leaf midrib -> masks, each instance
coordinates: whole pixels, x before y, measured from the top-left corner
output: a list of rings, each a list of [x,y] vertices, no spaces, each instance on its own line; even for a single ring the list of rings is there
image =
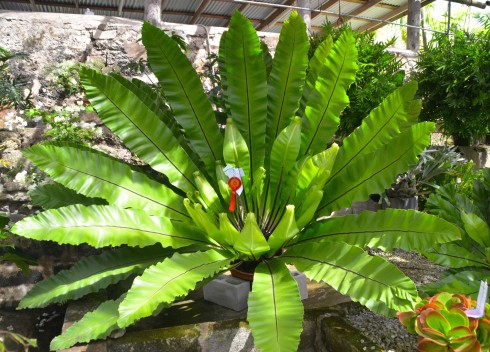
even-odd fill
[[[150,142],[178,172],[191,185],[197,190],[197,188],[191,180],[182,172],[180,168],[175,165],[175,164],[167,155],[156,143],[153,139],[140,128],[128,114],[124,113],[121,109],[105,92],[101,92],[106,98],[106,99],[110,101],[117,110],[129,120],[133,126],[141,132]],[[140,99],[142,103],[152,115],[157,116],[151,110],[149,106],[146,103],[146,102]],[[137,97],[134,93],[130,91],[130,93]]]
[[[351,235],[361,234],[382,233],[392,233],[396,234],[401,233],[405,233],[409,232],[418,235],[423,235],[428,233],[426,232],[409,230],[411,231],[406,231],[398,229],[386,229],[382,230],[372,230],[358,231],[338,232],[321,235],[300,240],[288,246],[288,248],[292,247],[299,244],[311,241],[315,241],[320,239],[334,236]]]
[[[394,160],[381,169],[376,172],[372,174],[367,178],[362,181],[357,183],[335,198],[333,199],[328,203],[322,206],[317,209],[317,213],[318,213],[328,206],[336,201],[350,192],[354,189],[360,186],[371,179],[376,176],[380,173],[384,171],[391,166],[396,163],[409,152],[413,152],[413,148],[418,140],[419,140],[425,136],[422,136],[409,147],[411,148],[407,148],[404,153],[401,154]]]
[[[132,306],[133,309],[124,315],[121,315],[118,320],[125,319],[136,311],[137,311],[143,306],[147,304],[151,300],[162,290],[168,285],[172,282],[185,275],[193,271],[206,266],[210,266],[217,263],[222,262],[230,261],[229,257],[224,259],[216,260],[212,262],[207,262],[186,270],[176,276],[171,278],[164,283],[148,297],[142,301],[138,306],[137,304],[137,309],[134,309],[134,306]],[[162,300],[160,303],[169,303]],[[191,290],[193,288],[188,288],[187,291]],[[212,274],[209,275],[204,277],[212,275]]]
[[[360,154],[365,151],[365,149],[381,132],[388,123],[391,122],[394,117],[397,113],[400,108],[400,106],[398,106],[396,110],[391,116],[387,122],[380,128],[379,129],[364,145],[359,147],[359,149],[349,160],[345,161],[344,165],[332,175],[330,176],[325,185],[326,186],[332,180],[344,169],[348,166],[348,164]]]
[[[174,211],[179,214],[188,218],[190,218],[188,215],[170,206],[166,205],[146,196],[134,191],[133,191],[126,187],[101,177],[75,168],[67,165],[57,160],[53,162],[55,162],[59,165],[67,169],[86,175],[107,183],[116,187],[116,188],[120,188],[139,197],[143,198],[149,201],[159,205],[170,210]]]
[[[106,267],[99,270],[93,272],[80,278],[76,279],[77,281],[72,282],[64,284],[58,285],[51,290],[44,291],[42,294],[46,294],[64,287],[70,287],[76,284],[80,281],[84,281],[97,276],[103,273],[110,273],[118,270],[127,269],[127,271],[112,274],[108,274],[100,279],[111,278],[119,275],[123,275],[138,269],[139,266],[144,266],[152,263],[159,259],[164,258],[164,256],[160,255],[156,255],[149,258],[141,258],[142,260],[135,259],[126,263]],[[64,292],[66,293],[56,296],[59,297],[70,293],[72,292]],[[111,259],[109,258],[103,258],[106,259]]]
[[[95,229],[100,228],[106,228],[123,229],[130,230],[138,232],[153,234],[169,237],[176,238],[198,242],[201,242],[207,245],[211,243],[205,241],[189,237],[178,235],[167,234],[162,232],[160,232],[153,230],[147,230],[139,228],[127,226],[107,225],[97,225],[80,225],[66,226],[62,226],[50,227],[53,229],[65,229],[88,228],[86,229],[93,228]],[[41,230],[44,228],[40,228]]]
[[[386,287],[391,288],[389,285],[378,280],[376,280],[365,275],[339,265],[324,261],[324,260],[315,259],[297,255],[298,256],[293,256],[285,254],[281,256],[281,258],[285,258],[300,259],[307,261],[322,264],[333,267],[352,274],[363,278],[369,281],[371,281],[379,284]]]
[[[279,327],[278,316],[276,298],[276,289],[274,277],[272,268],[271,268],[269,263],[266,261],[264,262],[268,269],[271,280],[272,299],[274,312],[274,317],[275,329],[276,333],[275,336],[276,342],[276,346],[280,346],[279,335]]]
[[[192,101],[190,99],[186,89],[185,89],[181,79],[174,67],[173,62],[169,59],[167,54],[163,50],[159,45],[159,50],[163,55],[169,66],[177,79],[182,91],[184,94],[194,115],[195,121],[197,121],[198,126],[206,142],[206,145],[211,152],[212,156],[213,156],[214,160],[218,160],[210,143],[202,125]]]
[[[482,262],[477,260],[475,260],[465,257],[459,256],[443,253],[437,251],[433,251],[428,253],[433,253],[438,255],[447,257],[451,258],[467,260],[469,262],[471,262],[481,264],[485,267],[490,268],[490,263],[486,262]]]
[[[345,66],[346,59],[348,52],[346,51],[345,50],[344,54],[341,66],[340,65],[339,73],[336,78],[333,89],[332,88],[331,93],[325,108],[323,112],[319,122],[318,121],[317,127],[312,136],[309,144],[305,150],[305,155],[307,154],[317,135],[320,129],[320,127],[324,119],[328,109],[330,107],[330,103],[339,83],[341,75],[342,75],[344,66]]]
[[[294,55],[290,55],[289,63],[287,71],[286,83],[284,86],[282,97],[279,110],[277,119],[276,124],[275,132],[274,136],[278,136],[279,130],[282,114],[286,100],[287,92],[289,87],[291,83],[289,79],[291,75],[290,74]],[[297,31],[295,31],[294,38],[290,52],[294,53],[296,46],[297,35]]]

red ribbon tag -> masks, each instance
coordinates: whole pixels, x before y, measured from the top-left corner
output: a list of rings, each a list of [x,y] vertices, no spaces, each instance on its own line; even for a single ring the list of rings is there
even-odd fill
[[[242,186],[242,182],[240,178],[236,177],[232,177],[228,179],[228,184],[232,192],[231,195],[230,202],[229,211],[232,212],[235,210],[236,196],[236,191]]]

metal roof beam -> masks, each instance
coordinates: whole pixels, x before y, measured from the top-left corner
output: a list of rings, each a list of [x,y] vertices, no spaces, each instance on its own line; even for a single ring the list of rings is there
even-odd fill
[[[280,16],[284,14],[284,12],[288,10],[287,8],[277,8],[257,27],[257,30],[262,30],[266,27],[272,25],[274,25],[277,20]],[[284,4],[281,5],[291,6],[295,1],[296,0],[289,0]]]
[[[365,31],[373,31],[385,25],[384,21],[394,21],[406,15],[408,11],[408,1],[407,4],[400,6],[398,9],[394,10],[387,14],[378,18],[377,21],[373,21],[370,23],[356,29],[360,32]],[[425,1],[422,1],[421,6],[425,6],[435,1],[436,0],[429,0]]]
[[[371,8],[375,6],[383,0],[370,0],[365,3],[365,4],[358,8],[348,13],[349,16],[342,16],[342,21],[337,22],[336,26],[339,26],[340,24],[339,22],[343,23],[344,21],[348,21],[352,18],[350,16],[356,16],[361,14]]]
[[[190,24],[195,24],[207,6],[209,4],[210,0],[203,0],[191,19]]]
[[[253,2],[253,0],[247,3],[243,3],[246,5],[262,7],[275,8],[277,8],[276,4],[257,2]],[[234,0],[214,0],[212,1],[218,2],[233,3],[237,4],[241,3],[241,2]],[[277,4],[278,5],[284,5],[282,4]],[[252,2],[254,3],[251,3]]]
[[[247,4],[242,4],[237,10],[238,12],[242,13],[251,5]],[[228,27],[229,23],[231,19],[231,15],[225,25],[225,27]]]
[[[326,10],[333,5],[338,3],[341,0],[330,0],[320,6],[320,7],[316,9],[314,10],[318,10],[322,11]],[[313,11],[312,16],[311,15],[312,20],[322,13],[320,12]]]
[[[391,12],[380,17],[379,20],[384,21],[392,21],[404,16],[405,15],[408,8],[408,4],[401,6],[397,9],[392,11]],[[373,31],[380,27],[384,25],[384,23],[380,22],[374,22],[374,21],[358,28],[359,33],[360,32],[367,31]]]

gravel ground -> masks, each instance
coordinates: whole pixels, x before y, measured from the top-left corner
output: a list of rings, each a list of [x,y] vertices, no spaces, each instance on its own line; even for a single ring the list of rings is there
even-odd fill
[[[346,318],[350,324],[362,332],[363,334],[388,352],[412,352],[417,351],[416,347],[418,338],[416,335],[407,334],[406,328],[399,323],[397,318],[387,318],[372,312],[360,305],[350,305],[346,314]],[[445,268],[437,265],[429,261],[418,253],[399,250],[395,250],[391,252],[375,251],[373,250],[369,253],[379,255],[394,264],[403,272],[413,280],[417,287],[429,282],[436,281]]]

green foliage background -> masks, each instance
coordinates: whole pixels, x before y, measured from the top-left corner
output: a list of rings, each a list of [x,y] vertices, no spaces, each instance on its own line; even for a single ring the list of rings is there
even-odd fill
[[[489,133],[490,123],[490,30],[488,18],[482,18],[483,29],[469,32],[460,28],[455,28],[454,35],[450,36],[435,32],[426,51],[421,52],[413,78],[419,81],[419,93],[423,102],[423,108],[420,116],[422,120],[439,122],[446,133],[455,137],[458,143],[468,143],[473,138],[482,137]]]
[[[350,102],[346,109],[342,113],[340,120],[338,135],[345,137],[361,124],[363,118],[373,109],[390,93],[403,84],[405,76],[404,70],[402,70],[403,64],[400,59],[396,58],[394,54],[387,52],[386,49],[392,46],[396,42],[396,37],[386,41],[376,41],[374,32],[370,33],[365,32],[363,33],[354,32],[358,54],[357,62],[359,67],[354,82],[347,91]],[[309,56],[311,57],[319,44],[329,36],[336,40],[342,33],[350,28],[349,24],[345,24],[340,27],[334,27],[330,22],[326,22],[323,26],[321,34],[314,34],[310,39],[311,48],[310,46]]]

